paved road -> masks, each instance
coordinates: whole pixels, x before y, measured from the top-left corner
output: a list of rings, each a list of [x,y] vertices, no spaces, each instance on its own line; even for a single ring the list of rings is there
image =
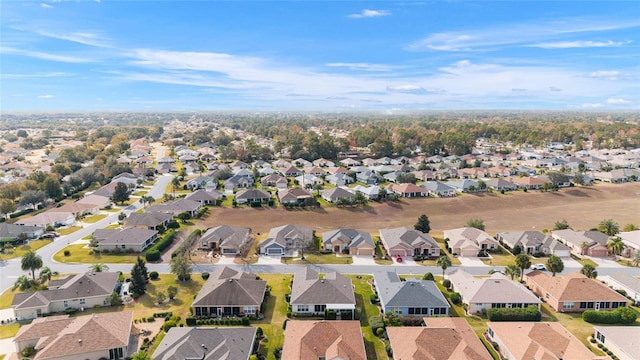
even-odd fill
[[[77,273],[87,271],[88,264],[64,264],[56,262],[52,259],[53,255],[65,247],[69,244],[81,239],[86,236],[93,233],[96,229],[100,229],[118,221],[118,216],[121,211],[127,215],[141,208],[142,204],[138,201],[118,212],[111,213],[108,217],[92,224],[85,224],[83,228],[71,234],[57,238],[50,244],[36,251],[43,259],[44,266],[49,266],[51,269],[60,273]],[[20,258],[0,262],[0,292],[12,286],[18,277],[26,273],[20,269]],[[163,197],[166,187],[171,181],[173,177],[172,175],[159,176],[157,181],[147,193],[147,195],[159,199]],[[131,265],[115,265],[109,265],[111,271],[130,271]]]

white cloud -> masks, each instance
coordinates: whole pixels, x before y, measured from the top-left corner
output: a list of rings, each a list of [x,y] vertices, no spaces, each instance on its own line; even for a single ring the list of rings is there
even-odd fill
[[[618,47],[627,44],[631,43],[631,41],[623,42],[615,42],[610,40],[608,41],[570,41],[550,42],[527,45],[529,47],[535,47],[547,49],[555,49],[578,48],[589,48],[612,47]]]
[[[395,67],[391,66],[382,64],[358,63],[329,63],[325,66],[332,67],[344,67],[352,70],[369,71],[377,71],[379,72],[392,70]]]
[[[36,29],[35,32],[39,35],[60,40],[64,40],[90,46],[103,47],[109,47],[110,45],[109,41],[96,32],[88,31],[61,32],[57,32],[49,30]]]
[[[55,97],[54,95],[48,94],[46,95],[42,95],[38,96],[38,98],[43,99],[51,99]]]
[[[61,72],[51,72],[47,73],[43,73],[23,74],[0,74],[0,79],[22,79],[39,78],[62,77],[69,76],[73,75],[73,74]]]
[[[375,17],[388,16],[392,13],[386,10],[377,10],[365,9],[361,11],[363,12],[348,15],[347,17],[352,18],[370,18]]]
[[[599,71],[595,71],[587,74],[584,76],[591,78],[596,78],[612,80],[618,80],[622,74],[621,72],[612,70],[601,70]]]
[[[45,3],[40,3],[40,6],[43,8],[48,8],[46,9],[52,8],[54,7],[50,5]]]
[[[612,105],[628,105],[632,103],[631,101],[621,98],[608,98],[606,101],[607,104]]]
[[[60,55],[41,52],[24,50],[12,47],[4,47],[0,46],[0,53],[5,54],[9,54],[18,55],[36,58],[44,60],[48,60],[67,63],[83,63],[90,62],[89,59],[70,56]]]
[[[514,24],[507,24],[499,27],[495,27],[435,33],[409,44],[404,47],[407,51],[425,51],[429,50],[448,51],[472,51],[485,50],[509,45],[522,46],[533,46],[548,42],[552,44],[554,40],[562,40],[555,43],[566,46],[575,45],[581,42],[564,41],[565,37],[575,34],[590,33],[620,29],[640,27],[640,21],[636,20],[630,21],[614,21],[591,19],[567,19],[563,20]],[[599,42],[591,42],[593,47]],[[583,42],[585,46],[590,42]],[[611,46],[617,43],[611,42]],[[609,42],[602,42],[603,45]]]
[[[412,93],[423,93],[427,91],[422,87],[418,85],[393,85],[391,86],[387,86],[387,90],[391,92]]]

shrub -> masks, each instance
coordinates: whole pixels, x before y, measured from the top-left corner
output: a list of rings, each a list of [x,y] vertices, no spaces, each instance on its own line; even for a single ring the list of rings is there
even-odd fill
[[[282,326],[284,330],[285,328],[286,330],[286,326],[288,319],[285,319]]]
[[[264,333],[262,328],[261,327],[257,327],[256,331],[256,335],[258,338],[262,338],[262,337]]]
[[[454,292],[450,294],[450,298],[453,304],[458,305],[460,305],[462,301],[461,296],[458,292]]]
[[[33,345],[28,345],[21,351],[21,355],[25,357],[31,357],[34,353],[35,355],[35,349]]]
[[[159,276],[158,272],[154,271],[151,271],[149,274],[149,278],[152,280],[156,280],[160,277]]]
[[[380,328],[384,328],[384,323],[382,317],[378,316],[373,316],[368,319],[369,321],[369,325],[371,328],[374,334],[377,333],[377,329]]]
[[[65,311],[66,314],[73,314],[77,312],[78,310],[74,308],[66,308]]]
[[[376,329],[376,336],[381,337],[384,335],[384,328],[380,327]]]
[[[188,317],[185,319],[187,327],[188,326],[196,326],[196,319],[192,317]]]
[[[602,311],[588,310],[582,313],[582,317],[585,322],[593,323],[610,324],[631,324],[635,322],[637,318],[637,312],[631,308],[622,307],[612,311]]]
[[[245,326],[249,326],[250,324],[249,318],[245,316],[241,320],[241,325]]]
[[[64,250],[63,254],[65,255],[63,256],[70,256],[70,254],[71,254],[69,250]]]
[[[156,249],[154,249],[152,248],[145,253],[145,258],[147,262],[151,262],[160,260],[160,252]]]
[[[448,279],[444,279],[442,283],[445,288],[448,289],[451,287],[451,281]]]
[[[491,321],[541,321],[541,312],[534,306],[530,306],[526,308],[493,308],[488,310],[487,313],[488,319]]]
[[[378,298],[375,294],[371,294],[370,297],[370,301],[372,304],[376,304],[378,302]]]
[[[201,275],[204,280],[207,280],[210,276],[211,275],[207,272],[203,272]]]
[[[422,280],[428,280],[433,281],[434,279],[434,277],[432,273],[430,272],[428,272],[423,275]]]
[[[163,329],[166,333],[170,328],[175,327],[178,325],[175,322],[170,320],[170,321],[165,322],[163,325]]]

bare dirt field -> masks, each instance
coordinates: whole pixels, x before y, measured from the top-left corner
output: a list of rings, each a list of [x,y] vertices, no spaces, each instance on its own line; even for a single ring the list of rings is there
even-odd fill
[[[207,228],[225,224],[251,228],[254,234],[269,232],[270,228],[290,223],[314,228],[320,233],[326,230],[349,227],[376,233],[378,229],[405,226],[413,227],[420,214],[427,214],[431,222],[432,234],[439,235],[446,229],[461,227],[471,218],[483,218],[488,232],[493,235],[497,232],[515,230],[534,230],[551,229],[556,221],[566,219],[572,228],[586,230],[597,226],[600,221],[611,218],[623,226],[629,223],[640,225],[640,182],[621,184],[599,184],[595,186],[568,188],[555,192],[544,193],[537,191],[508,193],[503,195],[498,193],[459,196],[454,198],[430,198],[404,199],[400,202],[373,203],[363,208],[343,208],[331,207],[308,210],[286,210],[280,207],[276,208],[255,209],[247,207],[237,208],[212,208],[207,218],[196,222],[198,227]]]

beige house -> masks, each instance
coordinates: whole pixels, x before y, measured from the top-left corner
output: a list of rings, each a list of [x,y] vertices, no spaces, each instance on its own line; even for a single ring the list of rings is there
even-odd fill
[[[576,360],[585,360],[608,359],[608,357],[598,357],[589,350],[570,332],[558,322],[489,322],[487,333],[490,340],[495,343],[502,358],[512,360],[540,360],[553,359]]]
[[[634,326],[594,326],[595,338],[597,342],[602,344],[621,360],[635,360],[640,359],[640,327]]]
[[[285,332],[285,336],[281,359],[311,360],[332,359],[364,360],[367,359],[360,325],[359,321],[352,320],[348,321],[310,321],[288,320]]]
[[[408,256],[421,255],[429,257],[438,257],[440,254],[440,248],[437,242],[429,235],[406,227],[389,229],[380,229],[380,239],[389,256]]]
[[[212,273],[195,298],[191,306],[194,316],[212,317],[247,316],[257,315],[260,311],[260,307],[265,295],[267,282],[263,280],[257,280],[255,274],[237,271],[227,267],[223,267]]]
[[[534,270],[525,275],[525,279],[527,287],[551,306],[555,311],[562,312],[582,312],[586,310],[613,310],[619,307],[628,306],[630,302],[628,299],[605,285],[599,281],[589,278],[578,272],[571,273],[563,277],[553,277],[539,270]]]
[[[498,241],[491,237],[490,235],[483,231],[472,227],[464,227],[462,228],[452,229],[444,231],[444,238],[449,240],[449,246],[454,254],[463,257],[477,257],[480,250],[490,250],[497,249],[499,245]]]
[[[26,346],[33,346],[37,351],[32,360],[88,360],[111,359],[125,359],[138,349],[129,349],[129,342],[132,328],[133,312],[111,312],[71,318],[67,315],[42,318],[36,319],[30,324],[21,327],[13,341],[19,354]]]
[[[34,292],[16,293],[12,303],[16,319],[23,320],[36,318],[46,314],[62,312],[69,308],[77,309],[111,305],[110,298],[118,283],[118,272],[99,272],[73,275],[60,279],[49,281],[48,290],[42,290]]]
[[[101,251],[126,251],[141,252],[155,243],[158,238],[158,231],[133,227],[135,228],[117,229],[97,229],[93,234],[93,238],[98,241],[98,245],[97,249]]]
[[[361,231],[353,229],[339,229],[326,232],[322,234],[323,240],[322,239],[323,249],[339,253],[347,252],[352,255],[365,255],[374,256],[375,245],[371,236],[368,232]]]
[[[448,359],[491,360],[492,357],[464,318],[444,317],[440,318],[424,318],[425,326],[421,327],[387,327],[387,332],[393,353],[394,359]]]

